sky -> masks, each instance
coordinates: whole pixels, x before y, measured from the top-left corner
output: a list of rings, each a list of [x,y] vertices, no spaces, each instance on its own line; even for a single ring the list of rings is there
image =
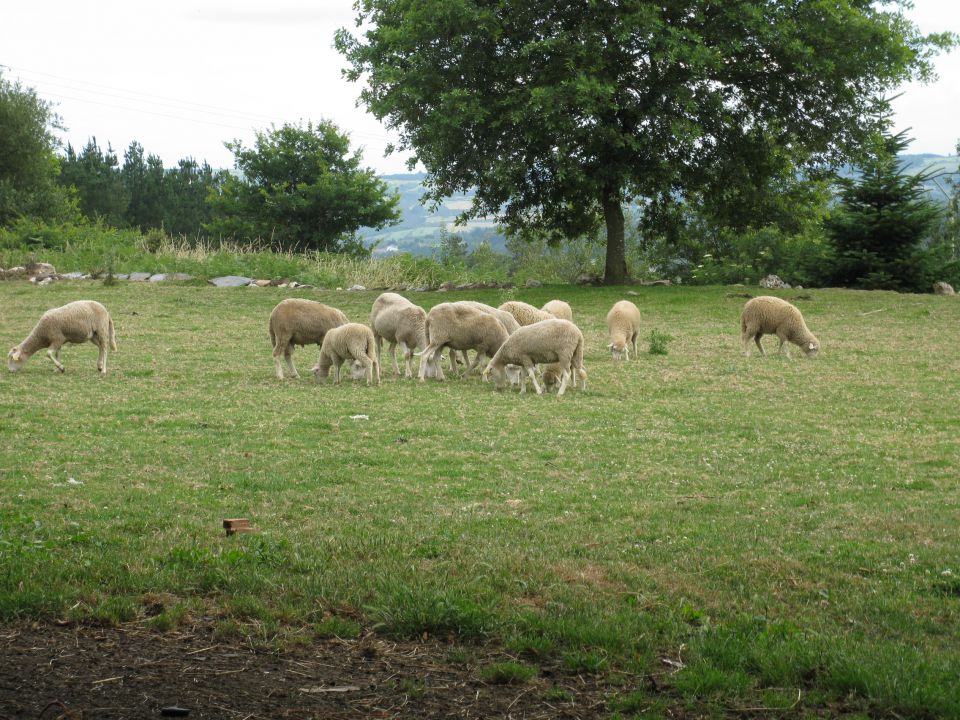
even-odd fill
[[[363,164],[382,174],[406,172],[407,156],[397,153],[384,157],[385,147],[398,138],[356,103],[362,86],[341,77],[345,62],[333,47],[333,35],[339,27],[354,28],[353,0],[23,0],[5,3],[0,20],[0,68],[5,78],[34,89],[41,98],[50,101],[68,129],[60,137],[79,150],[94,136],[101,148],[112,147],[122,161],[123,152],[134,139],[169,168],[187,156],[219,168],[232,168],[234,156],[223,144],[237,139],[250,148],[257,132],[288,123],[328,120],[350,135],[352,148],[363,148]],[[953,154],[960,136],[960,49],[934,61],[940,80],[928,85],[911,84],[903,88],[904,96],[894,102],[896,131],[910,128],[911,153]],[[907,13],[923,32],[960,31],[958,0],[915,0],[915,8]]]

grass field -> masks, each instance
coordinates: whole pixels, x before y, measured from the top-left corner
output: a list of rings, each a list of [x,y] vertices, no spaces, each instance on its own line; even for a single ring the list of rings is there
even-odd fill
[[[740,356],[737,321],[746,288],[637,288],[644,328],[673,336],[665,355],[642,354],[628,363],[612,363],[605,348],[604,313],[626,290],[561,287],[412,295],[424,307],[452,299],[545,301],[557,296],[569,301],[587,340],[588,390],[558,397],[500,393],[478,379],[420,383],[392,379],[385,355],[382,387],[314,385],[315,346],[294,355],[304,379],[280,382],[273,376],[266,317],[287,291],[86,281],[38,288],[21,282],[0,283],[0,336],[9,348],[23,339],[43,310],[80,298],[97,298],[113,312],[119,346],[104,380],[96,375],[94,346],[66,346],[62,377],[41,352],[20,373],[0,375],[0,619],[144,621],[163,632],[198,614],[213,616],[221,634],[274,645],[372,628],[384,634],[453,636],[463,643],[497,643],[516,654],[523,674],[547,656],[610,680],[621,717],[651,716],[678,704],[708,715],[762,709],[758,716],[960,717],[960,301],[954,298],[833,290],[788,291],[823,344],[817,360],[779,358],[769,337],[767,358]],[[340,308],[354,321],[367,321],[375,293],[301,293]],[[221,520],[248,517],[259,532],[225,538]],[[639,679],[651,671],[663,678],[661,692]],[[144,608],[161,597],[164,611],[145,620]]]

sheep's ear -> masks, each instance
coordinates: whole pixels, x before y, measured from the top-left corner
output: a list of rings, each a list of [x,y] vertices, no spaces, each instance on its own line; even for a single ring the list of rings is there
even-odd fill
[[[815,348],[815,344],[811,342],[810,344],[809,342],[808,349],[810,350],[814,350]]]
[[[609,342],[607,345],[608,349],[613,349],[614,346],[612,342]]]

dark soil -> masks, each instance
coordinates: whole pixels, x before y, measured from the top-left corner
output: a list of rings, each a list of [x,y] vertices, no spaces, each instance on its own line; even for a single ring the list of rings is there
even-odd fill
[[[460,648],[440,641],[395,642],[372,635],[356,640],[318,640],[309,645],[292,644],[279,651],[268,651],[235,641],[215,640],[210,626],[161,634],[137,626],[115,627],[32,625],[0,626],[0,718],[88,719],[173,717],[182,708],[181,717],[246,719],[265,718],[571,718],[589,719],[610,716],[608,702],[615,692],[601,680],[539,663],[539,676],[521,685],[492,685],[480,679],[481,668],[515,658],[481,647]]]

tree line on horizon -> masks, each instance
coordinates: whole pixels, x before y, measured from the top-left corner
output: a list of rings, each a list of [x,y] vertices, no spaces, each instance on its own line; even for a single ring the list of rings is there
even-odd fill
[[[906,80],[930,77],[932,56],[957,44],[952,33],[923,35],[901,14],[866,4],[781,3],[747,0],[735,11],[693,0],[662,7],[639,1],[577,8],[545,0],[449,4],[430,0],[404,12],[398,0],[372,0],[357,6],[359,35],[341,29],[334,42],[348,62],[347,79],[365,83],[360,96],[370,112],[400,132],[400,145],[427,169],[423,184],[427,204],[470,189],[473,203],[462,217],[494,216],[512,239],[561,246],[587,237],[603,245],[604,282],[627,281],[630,223],[646,256],[689,263],[718,281],[759,253],[779,254],[823,282],[920,290],[932,268],[956,261],[956,237],[933,243],[945,224],[917,185],[924,177],[906,175],[895,159],[908,140],[892,131],[885,94]],[[290,124],[257,133],[253,148],[232,141],[236,172],[217,171],[187,158],[170,170],[133,142],[120,161],[110,148],[103,152],[93,137],[85,148],[58,156],[51,131],[60,120],[29,90],[0,78],[0,105],[19,109],[0,114],[0,149],[8,132],[13,156],[39,150],[39,159],[4,169],[16,182],[0,176],[0,224],[25,215],[55,217],[57,210],[125,227],[155,227],[189,236],[198,232],[285,249],[314,249],[360,253],[359,227],[382,228],[398,221],[398,199],[350,147],[349,137],[329,122]],[[851,162],[863,171],[857,180],[835,178],[834,169]],[[892,218],[902,230],[889,232],[877,225]],[[872,228],[864,237],[852,238],[857,224]],[[882,219],[868,215],[877,202],[883,202]],[[33,142],[19,145],[11,139],[26,132]]]

